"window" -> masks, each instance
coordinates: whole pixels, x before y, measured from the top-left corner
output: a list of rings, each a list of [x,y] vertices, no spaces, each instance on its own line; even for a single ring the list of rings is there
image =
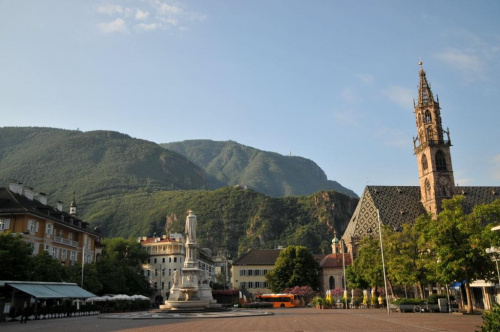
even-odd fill
[[[165,263],[165,258],[162,258],[162,263]]]
[[[44,250],[49,252],[50,250],[50,245],[46,244],[44,246]]]
[[[69,232],[71,233],[68,233],[68,238],[69,240],[73,240],[73,233]]]
[[[59,236],[62,237],[63,237],[64,233],[64,232],[61,228],[59,231]]]
[[[427,140],[430,141],[434,140],[434,137],[433,128],[430,126],[426,128],[427,136]]]
[[[240,282],[240,288],[246,288],[246,282]]]
[[[263,270],[263,274],[261,275],[265,276],[268,272],[268,270]]]
[[[440,150],[436,152],[436,165],[437,171],[446,171],[447,169],[445,157],[444,153]]]
[[[431,114],[429,110],[426,110],[425,113],[424,122],[426,123],[430,123],[432,120]]]
[[[28,220],[28,225],[27,229],[30,233],[34,233],[38,232],[38,227],[39,223],[34,220]]]
[[[422,165],[422,167],[424,171],[427,170],[428,166],[428,163],[426,155],[424,154],[422,157],[421,161]]]
[[[54,228],[52,224],[46,224],[46,234],[49,235],[53,235],[54,231]]]
[[[32,250],[32,255],[37,255],[39,252],[39,244],[37,243],[32,243],[33,251]]]
[[[158,263],[157,262],[157,258],[154,258],[154,264]]]
[[[256,273],[253,275],[258,276],[260,275],[260,270],[257,270],[256,268],[255,272]]]
[[[162,281],[161,284],[161,288],[163,291],[165,284],[166,283]]]
[[[263,282],[263,288],[268,288],[268,283],[267,282]]]
[[[330,276],[329,279],[329,288],[330,290],[335,289],[335,278],[332,276]]]
[[[161,271],[162,276],[165,276],[165,268],[162,268]]]
[[[168,270],[168,275],[171,276],[171,269]]]
[[[255,288],[260,288],[261,286],[261,282],[255,282]]]
[[[253,274],[253,270],[248,270],[248,276],[252,276]]]
[[[67,255],[67,251],[66,249],[62,249],[61,254],[61,260],[64,260],[65,262]]]
[[[59,254],[58,249],[59,248],[54,247],[52,247],[52,257],[57,259],[58,257],[58,252]]]
[[[240,270],[239,273],[240,271],[240,276],[246,276],[246,270]]]
[[[171,263],[171,257],[169,257],[169,263]]]
[[[174,263],[178,262],[177,261],[177,257],[174,257]]]
[[[159,276],[158,275],[158,271],[157,268],[155,268],[154,273],[155,277]]]
[[[9,229],[10,225],[10,219],[0,219],[0,231]]]
[[[151,275],[151,271],[149,270],[147,270],[147,276],[150,277]]]
[[[75,262],[76,260],[76,252],[74,251],[70,251],[70,261]]]
[[[248,286],[249,290],[251,288],[253,288],[253,282],[248,282]]]

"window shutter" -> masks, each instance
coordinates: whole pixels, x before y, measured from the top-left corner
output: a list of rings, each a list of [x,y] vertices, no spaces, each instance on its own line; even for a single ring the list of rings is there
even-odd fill
[[[38,232],[39,230],[39,222],[36,222],[35,227],[35,232]]]

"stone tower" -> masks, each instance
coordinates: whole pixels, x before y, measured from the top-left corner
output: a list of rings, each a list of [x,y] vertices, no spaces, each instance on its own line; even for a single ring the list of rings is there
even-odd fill
[[[432,93],[431,88],[427,81],[426,74],[420,62],[418,101],[414,108],[418,136],[413,138],[414,142],[414,153],[417,159],[421,196],[421,201],[426,210],[435,216],[441,211],[441,203],[442,199],[452,198],[454,190],[454,180],[450,149],[451,145],[449,130],[443,130],[440,111],[439,98],[435,100]],[[446,133],[446,139],[443,137]]]

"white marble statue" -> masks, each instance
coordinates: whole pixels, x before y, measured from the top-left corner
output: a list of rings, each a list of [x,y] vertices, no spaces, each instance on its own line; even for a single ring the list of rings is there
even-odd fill
[[[196,217],[192,211],[189,211],[189,214],[186,219],[185,230],[186,237],[188,242],[196,242]]]

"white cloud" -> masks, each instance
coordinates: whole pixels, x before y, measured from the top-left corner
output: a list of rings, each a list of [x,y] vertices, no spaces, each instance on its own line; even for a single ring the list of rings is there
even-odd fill
[[[402,130],[386,127],[380,127],[375,134],[376,137],[380,137],[384,139],[384,144],[390,146],[407,148],[411,144],[411,140]]]
[[[138,20],[144,20],[148,18],[149,14],[147,11],[143,11],[139,9],[136,10],[135,19]]]
[[[382,94],[383,94],[389,98],[389,100],[398,105],[406,109],[411,105],[412,105],[413,95],[413,90],[406,88],[398,86],[390,86],[390,87],[384,90],[382,90]]]
[[[113,21],[107,23],[103,23],[99,24],[99,27],[102,32],[106,33],[123,32],[127,32],[127,29],[125,21],[121,18],[118,18]]]
[[[343,88],[345,89],[341,90],[340,95],[341,99],[346,102],[352,103],[360,101],[361,98],[357,92],[350,88]]]
[[[466,77],[468,82],[475,78],[482,78],[484,75],[484,71],[485,65],[482,59],[476,54],[453,48],[449,48],[440,53],[436,54],[436,57],[444,62],[449,66],[461,72]]]
[[[121,5],[111,4],[105,4],[107,5],[102,5],[97,7],[97,12],[103,14],[111,15],[114,14],[119,14],[124,12],[123,8]]]
[[[202,21],[206,19],[206,15],[188,10],[184,6],[164,0],[146,0],[129,2],[135,5],[132,7],[126,7],[120,4],[116,4],[117,0],[109,0],[110,3],[101,5],[95,7],[96,12],[103,15],[114,16],[115,20],[111,22],[106,22],[99,24],[100,31],[107,33],[122,31],[128,31],[127,26],[134,26],[134,31],[147,31],[160,30],[182,31],[187,30],[187,23],[191,22]],[[131,20],[138,21],[142,22],[137,24]]]
[[[374,77],[372,75],[368,74],[358,74],[357,77],[365,84],[369,84],[373,83],[374,79]]]
[[[360,121],[360,113],[356,111],[351,109],[349,110],[334,111],[333,115],[335,119],[335,121],[339,123],[340,124],[351,126],[358,126]]]
[[[141,23],[136,25],[137,28],[143,31],[151,31],[159,29],[162,27],[161,24],[156,23],[144,24],[146,23]]]

